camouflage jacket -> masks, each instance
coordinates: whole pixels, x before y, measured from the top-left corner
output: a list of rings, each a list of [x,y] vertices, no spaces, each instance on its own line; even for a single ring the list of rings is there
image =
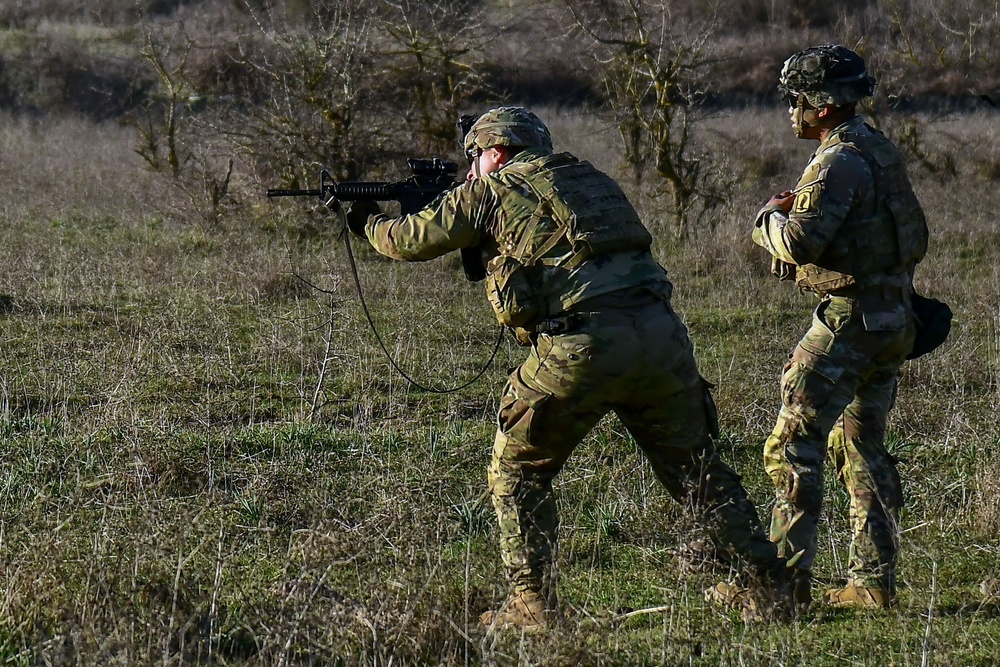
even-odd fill
[[[907,177],[902,155],[882,134],[866,125],[861,117],[856,116],[832,130],[821,143],[793,191],[795,196],[789,214],[776,207],[766,207],[758,213],[753,234],[754,241],[769,251],[776,259],[796,266],[796,281],[803,288],[821,294],[855,294],[874,286],[899,288],[897,297],[910,289],[913,268],[926,252],[927,230],[924,216]]]
[[[651,239],[617,184],[611,178],[567,153],[555,154],[535,149],[522,151],[499,171],[455,187],[420,212],[396,218],[372,215],[366,227],[367,238],[377,251],[392,258],[409,261],[428,260],[461,248],[479,248],[487,271],[487,294],[502,325],[530,328],[541,319],[569,311],[585,300],[630,288],[643,288],[668,298],[671,287],[664,270],[652,259],[649,249]],[[536,306],[517,316],[502,312],[509,295],[525,286]],[[584,228],[560,231],[566,218]]]

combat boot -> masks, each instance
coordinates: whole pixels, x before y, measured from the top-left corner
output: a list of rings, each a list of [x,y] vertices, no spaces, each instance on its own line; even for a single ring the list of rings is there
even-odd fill
[[[859,586],[852,582],[843,588],[827,590],[824,595],[824,602],[834,607],[845,608],[887,609],[896,606],[896,596],[881,587],[871,587]]]
[[[704,591],[704,597],[706,601],[733,608],[742,609],[753,604],[749,587],[740,585],[736,583],[724,582],[720,582],[709,588]]]
[[[548,606],[545,596],[538,592],[530,590],[526,590],[512,595],[498,611],[486,611],[480,617],[481,624],[487,629],[498,629],[509,628],[521,630],[528,632],[539,631],[546,628],[554,612]]]
[[[772,567],[758,572],[751,580],[748,586],[725,582],[721,582],[705,591],[705,600],[738,609],[745,622],[786,622],[793,619],[796,609],[792,597],[791,574],[783,561]]]

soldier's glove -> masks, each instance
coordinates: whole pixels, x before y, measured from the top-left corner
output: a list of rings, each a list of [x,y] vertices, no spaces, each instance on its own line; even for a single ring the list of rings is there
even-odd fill
[[[370,216],[380,214],[381,210],[377,202],[360,200],[353,202],[345,217],[348,228],[353,234],[361,238],[367,238],[366,231],[366,227]]]
[[[526,347],[532,346],[534,334],[526,329],[518,327],[514,327],[512,331],[519,346]]]

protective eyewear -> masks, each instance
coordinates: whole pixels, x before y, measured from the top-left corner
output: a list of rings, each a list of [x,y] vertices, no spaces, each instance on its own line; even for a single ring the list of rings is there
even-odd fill
[[[811,109],[815,108],[807,99],[804,94],[788,92],[782,98],[789,108],[795,108],[800,104],[805,109]]]

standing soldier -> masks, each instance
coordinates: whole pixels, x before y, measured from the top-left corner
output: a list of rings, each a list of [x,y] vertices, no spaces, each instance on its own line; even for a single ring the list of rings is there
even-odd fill
[[[773,196],[756,217],[753,239],[773,256],[772,272],[820,296],[811,326],[791,354],[781,380],[782,404],[775,427],[764,447],[765,469],[777,488],[770,537],[794,567],[794,593],[797,607],[809,607],[811,568],[817,551],[816,534],[823,493],[823,464],[828,450],[850,497],[853,538],[850,554],[850,578],[846,587],[827,591],[824,600],[835,606],[887,608],[895,604],[899,509],[904,501],[894,459],[883,446],[887,415],[895,400],[898,371],[914,344],[915,324],[911,301],[913,269],[925,254],[928,235],[924,214],[908,180],[902,155],[890,141],[856,115],[856,102],[872,94],[875,82],[858,54],[840,45],[822,45],[795,53],[784,63],[778,89],[786,97],[796,137],[821,142],[794,190]]]
[[[568,153],[553,154],[550,132],[534,113],[519,107],[501,107],[479,117],[463,139],[471,167],[466,181],[418,213],[393,219],[356,202],[347,217],[350,229],[387,257],[407,261],[427,260],[458,249],[477,248],[486,269],[486,294],[500,323],[513,331],[521,344],[531,347],[528,358],[511,374],[499,408],[498,427],[489,468],[489,486],[499,523],[501,553],[511,591],[501,609],[481,615],[486,627],[538,628],[546,624],[557,605],[554,564],[558,518],[551,483],[579,442],[608,411],[614,411],[642,449],[658,478],[675,499],[692,503],[720,548],[744,562],[759,594],[756,611],[766,616],[775,609],[773,595],[786,573],[736,473],[718,457],[712,435],[718,425],[707,383],[699,375],[686,329],[670,306],[671,282],[650,254],[651,237],[616,181]]]

